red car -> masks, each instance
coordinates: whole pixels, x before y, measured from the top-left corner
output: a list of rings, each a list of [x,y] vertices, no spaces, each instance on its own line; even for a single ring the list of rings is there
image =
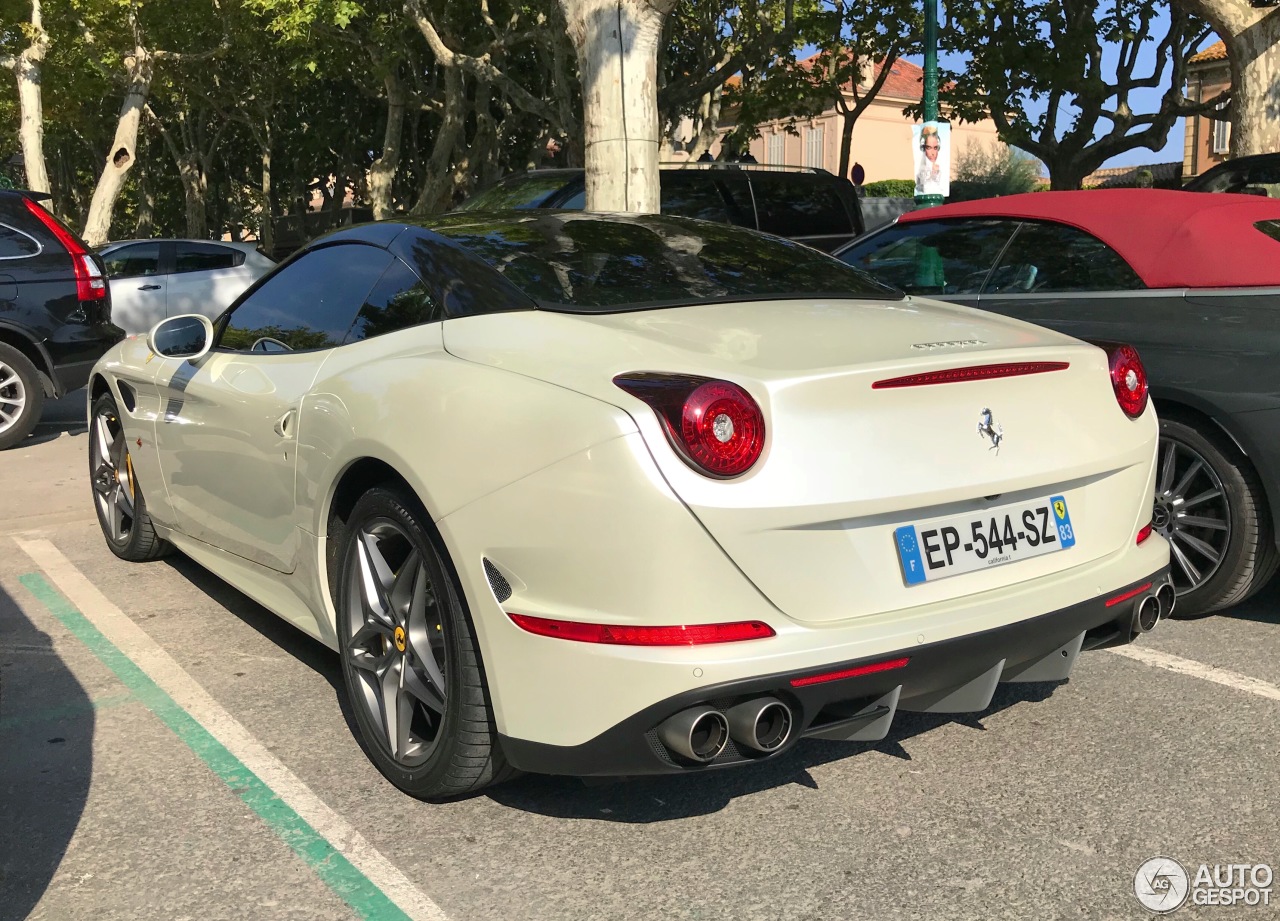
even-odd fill
[[[1264,585],[1278,566],[1276,519],[1280,518],[1280,200],[1256,196],[1147,189],[1031,193],[955,204],[913,212],[835,252],[840,259],[910,293],[934,296],[1033,322],[1083,339],[1123,341],[1137,346],[1149,373],[1151,393],[1162,422],[1153,525],[1171,541],[1179,616],[1211,612],[1243,600]],[[1063,432],[1063,439],[1088,437],[1088,432]]]

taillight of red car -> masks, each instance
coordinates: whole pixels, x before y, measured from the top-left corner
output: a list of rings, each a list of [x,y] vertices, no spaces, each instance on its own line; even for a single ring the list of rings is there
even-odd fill
[[[1148,382],[1145,369],[1137,351],[1133,346],[1121,343],[1097,343],[1108,355],[1110,375],[1117,402],[1129,418],[1135,419],[1142,415],[1148,405]]]
[[[24,203],[28,210],[55,236],[71,257],[74,276],[76,283],[78,301],[85,302],[100,300],[107,297],[107,284],[104,275],[83,243],[42,206],[30,198],[25,198]]]
[[[618,387],[642,400],[654,410],[672,447],[691,467],[710,477],[727,479],[745,474],[760,459],[765,443],[765,421],[759,405],[742,387],[727,381],[696,376],[640,372],[616,376],[613,381]]]

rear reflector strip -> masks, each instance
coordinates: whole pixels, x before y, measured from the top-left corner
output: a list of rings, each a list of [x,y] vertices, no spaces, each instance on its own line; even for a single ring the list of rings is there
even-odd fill
[[[1105,607],[1109,608],[1116,605],[1133,598],[1147,591],[1152,587],[1152,583],[1148,582],[1122,594],[1112,598],[1105,603]]]
[[[1140,545],[1146,541],[1151,535],[1153,529],[1151,524],[1149,523],[1141,528],[1137,534],[1136,540],[1136,544]]]
[[[741,641],[772,637],[776,632],[766,624],[757,621],[711,624],[660,626],[607,625],[549,619],[507,612],[507,616],[523,630],[538,635],[586,643],[638,646],[688,646]]]
[[[872,385],[873,389],[887,389],[992,379],[996,378],[1022,376],[1063,370],[1069,367],[1069,362],[1021,362],[983,365],[928,372],[877,381]]]
[[[905,667],[910,660],[909,656],[832,672],[793,679],[789,682],[792,687],[801,687],[897,669]]]

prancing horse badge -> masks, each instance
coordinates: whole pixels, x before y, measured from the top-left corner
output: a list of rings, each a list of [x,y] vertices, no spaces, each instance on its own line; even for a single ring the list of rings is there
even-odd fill
[[[977,431],[980,436],[984,436],[990,439],[991,443],[989,450],[995,450],[998,455],[1003,438],[1003,431],[1002,426],[994,422],[992,411],[988,408],[984,408],[981,412],[977,427]]]

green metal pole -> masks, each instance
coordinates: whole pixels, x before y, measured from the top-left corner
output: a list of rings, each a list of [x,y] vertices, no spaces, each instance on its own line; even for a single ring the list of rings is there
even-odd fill
[[[923,117],[925,124],[937,122],[939,116],[938,93],[938,0],[924,0],[924,56]],[[932,207],[944,203],[941,194],[916,195],[917,208]]]

